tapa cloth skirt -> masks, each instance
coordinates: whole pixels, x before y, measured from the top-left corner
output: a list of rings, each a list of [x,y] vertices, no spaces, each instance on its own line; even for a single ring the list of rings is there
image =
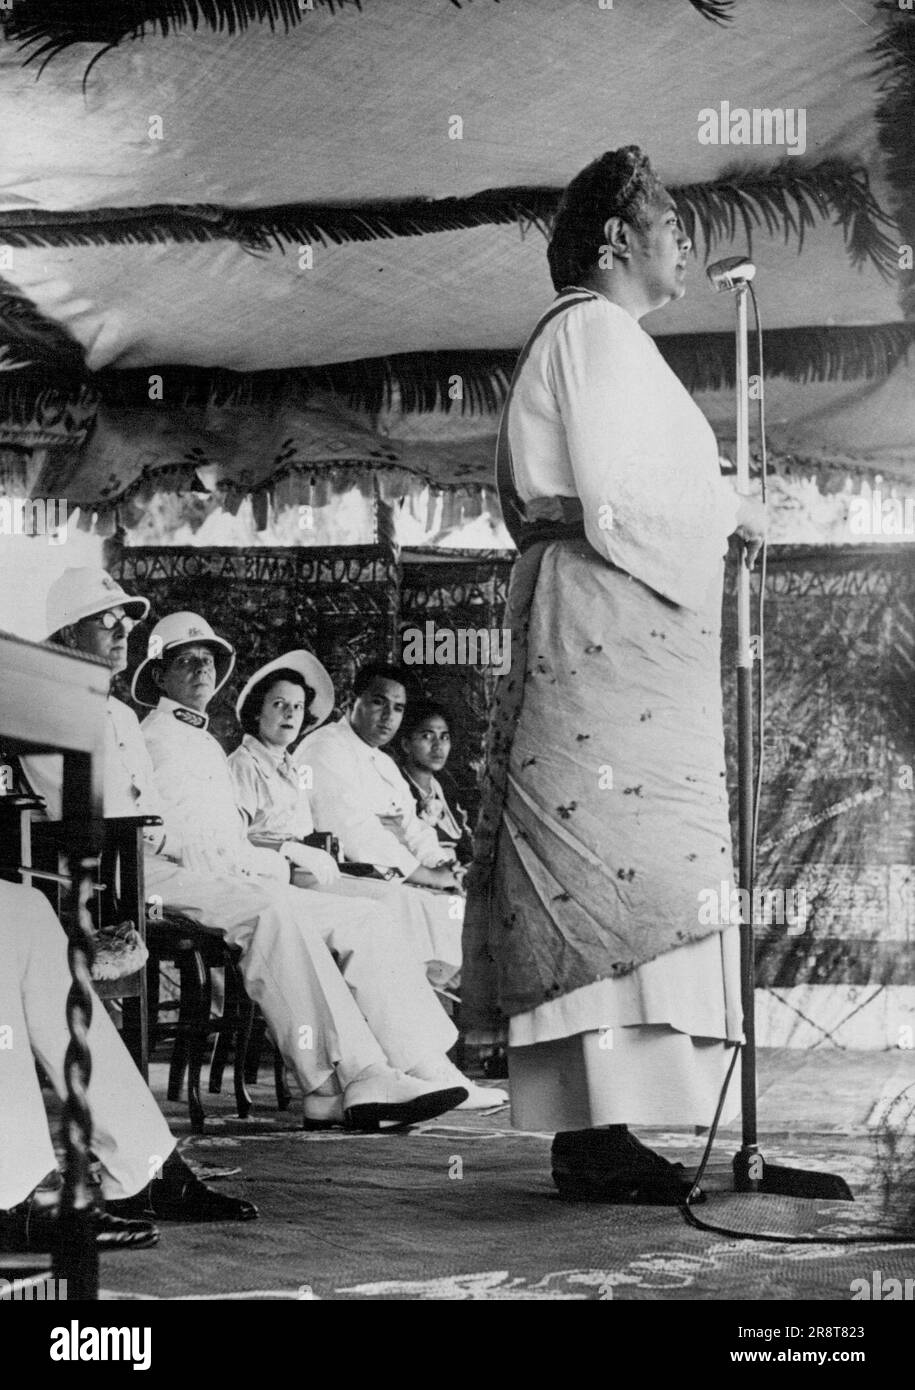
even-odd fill
[[[523,691],[508,759],[506,790],[491,886],[502,1009],[510,1015],[509,1052],[514,1122],[525,1129],[557,1130],[612,1123],[708,1125],[741,1027],[738,933],[722,923],[708,924],[700,910],[709,890],[722,899],[733,882],[720,685],[720,585],[713,608],[699,614],[677,607],[600,558],[584,540],[549,544],[543,553],[530,608]]]

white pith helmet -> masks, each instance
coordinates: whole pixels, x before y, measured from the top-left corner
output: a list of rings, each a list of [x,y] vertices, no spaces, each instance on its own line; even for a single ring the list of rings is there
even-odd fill
[[[46,602],[46,628],[48,637],[87,618],[121,606],[134,621],[140,621],[147,615],[150,605],[147,599],[128,595],[114,578],[101,568],[89,567],[69,567],[56,579],[49,590]]]
[[[231,643],[216,635],[209,623],[199,615],[187,610],[168,615],[159,621],[150,634],[147,656],[134,673],[131,689],[132,696],[137,703],[150,707],[156,706],[162,693],[152,678],[155,664],[181,647],[201,645],[209,647],[213,654],[216,665],[216,681],[214,695],[222,688],[235,666],[235,653]]]

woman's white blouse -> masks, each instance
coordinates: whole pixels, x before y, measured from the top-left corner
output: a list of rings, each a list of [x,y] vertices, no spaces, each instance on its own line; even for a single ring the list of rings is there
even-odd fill
[[[539,498],[578,497],[582,503],[586,537],[595,550],[663,596],[697,611],[716,597],[711,586],[720,579],[720,566],[738,515],[739,498],[721,474],[716,440],[712,429],[650,337],[626,310],[600,296],[566,309],[548,324],[536,341],[515,386],[509,417],[509,434],[516,490],[527,505]]]
[[[301,783],[298,771],[286,754],[275,754],[258,740],[246,734],[241,745],[228,757],[237,803],[245,820],[249,839],[259,843],[306,837],[313,832],[314,826],[308,795]]]

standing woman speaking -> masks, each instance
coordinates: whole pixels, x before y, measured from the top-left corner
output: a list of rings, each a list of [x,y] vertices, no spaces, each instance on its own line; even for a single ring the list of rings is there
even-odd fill
[[[512,635],[512,667],[499,683],[488,734],[486,767],[465,927],[464,1017],[473,1030],[507,1023],[513,1123],[521,1129],[555,1132],[552,1175],[564,1198],[675,1203],[690,1189],[681,1169],[642,1145],[628,1127],[709,1125],[740,1028],[738,927],[705,920],[706,889],[731,891],[732,871],[720,681],[720,613],[727,537],[736,530],[756,552],[765,530],[762,504],[737,494],[721,476],[714,433],[639,321],[684,293],[689,243],[672,200],[639,147],[629,146],[601,155],[568,185],[556,217],[547,256],[557,297],[522,351],[502,420],[498,456],[499,491],[507,525],[521,553],[513,569],[506,620]]]

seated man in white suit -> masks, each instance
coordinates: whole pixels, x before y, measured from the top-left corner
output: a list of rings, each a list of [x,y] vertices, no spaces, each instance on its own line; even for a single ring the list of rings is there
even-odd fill
[[[312,777],[311,797],[316,823],[339,837],[344,858],[392,868],[406,881],[417,886],[460,893],[454,862],[432,828],[418,817],[410,789],[395,761],[383,749],[391,742],[400,726],[407,703],[406,677],[397,666],[371,662],[358,670],[353,683],[354,704],[348,716],[307,734],[292,757],[298,767],[310,766]]]
[[[315,823],[338,838],[344,859],[392,871],[420,895],[434,925],[434,937],[441,942],[454,969],[451,985],[458,984],[464,900],[460,868],[438,838],[434,827],[419,818],[410,788],[394,760],[384,750],[397,733],[406,707],[407,693],[404,674],[396,667],[375,662],[360,669],[354,681],[355,704],[347,717],[307,734],[291,757],[308,781]]]

